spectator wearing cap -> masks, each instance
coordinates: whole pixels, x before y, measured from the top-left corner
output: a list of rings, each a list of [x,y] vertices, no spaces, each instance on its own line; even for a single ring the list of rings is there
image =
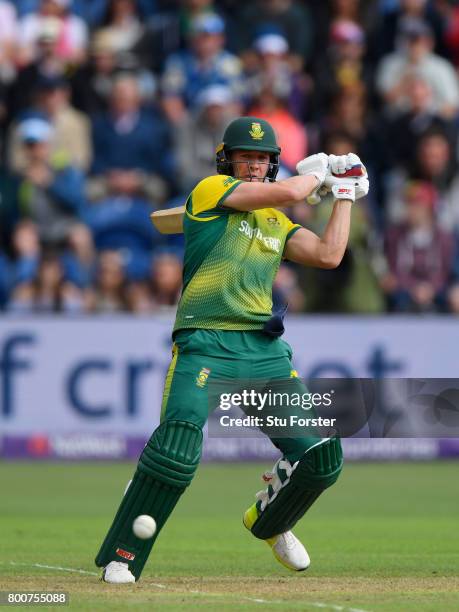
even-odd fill
[[[448,283],[451,276],[454,247],[453,234],[439,228],[435,220],[435,211],[438,195],[432,184],[418,181],[407,184],[405,191],[405,220],[401,223],[388,228],[385,248],[388,264],[388,273],[383,279],[382,285],[388,297],[391,309],[400,312],[426,312],[444,309]]]
[[[271,80],[279,83],[284,82],[282,89],[289,92],[287,100],[287,108],[300,120],[307,116],[307,97],[312,85],[304,73],[300,73],[292,67],[292,60],[287,39],[282,35],[274,33],[260,35],[254,42],[253,47],[255,54],[253,68],[253,74],[247,78],[246,91],[251,91],[253,85],[256,89],[258,80]]]
[[[376,81],[376,87],[385,104],[388,113],[396,114],[407,110],[409,103],[407,87],[411,77],[416,76],[423,78],[428,84],[432,92],[432,99],[435,112],[446,119],[451,118],[459,111],[459,89],[458,78],[452,65],[449,61],[433,53],[433,38],[431,29],[425,22],[418,19],[405,18],[400,25],[399,47],[396,51],[382,58],[377,70]]]
[[[301,3],[296,0],[256,0],[252,2],[242,3],[237,17],[238,29],[238,52],[244,55],[249,52],[255,40],[263,34],[279,34],[288,40],[292,62],[296,70],[300,71],[305,63],[310,59],[313,46],[313,32],[311,14],[305,3]]]
[[[314,81],[316,89],[315,98],[315,105],[320,115],[323,108],[330,108],[332,102],[337,93],[341,91],[356,91],[359,87],[368,90],[371,78],[369,69],[365,62],[366,42],[364,31],[360,25],[353,21],[341,19],[334,22],[329,29],[329,44],[325,56],[317,56],[317,61],[314,67]]]
[[[184,193],[189,193],[201,179],[215,173],[215,150],[228,123],[240,113],[240,106],[235,99],[230,88],[224,85],[212,85],[201,92],[198,97],[194,111],[178,126],[174,130],[174,145],[178,166],[177,179],[180,183],[179,188]]]
[[[217,14],[204,14],[195,18],[190,26],[189,43],[187,49],[170,56],[166,63],[162,84],[164,109],[171,122],[179,125],[185,118],[187,111],[195,107],[200,91],[212,85],[224,85],[231,88],[235,97],[240,98],[242,91],[242,70],[239,58],[224,50],[224,22]]]
[[[251,89],[254,96],[247,114],[267,120],[272,126],[277,134],[279,145],[282,150],[282,162],[289,172],[294,172],[297,161],[307,155],[307,134],[304,125],[298,121],[288,108],[288,103],[292,88],[292,83],[279,72],[275,76],[262,72],[251,82]]]
[[[44,25],[50,17],[55,19],[57,41],[55,51],[57,56],[68,63],[75,64],[81,63],[85,58],[86,48],[88,41],[88,33],[86,24],[81,18],[69,12],[71,0],[41,0],[37,12],[27,14],[19,20],[19,37],[18,41],[19,51],[18,61],[21,65],[25,65],[33,61],[37,56],[38,51],[37,42],[43,31]]]
[[[70,105],[70,90],[68,82],[62,76],[42,76],[38,81],[34,98],[34,106],[26,114],[30,116],[36,115],[44,117],[50,122],[53,128],[51,146],[51,152],[54,159],[60,158],[63,163],[68,163],[85,172],[91,163],[92,151],[90,133],[90,125],[87,117]],[[10,169],[16,172],[20,172],[24,163],[23,150],[16,122],[11,127],[9,132],[8,161]]]
[[[40,238],[43,242],[53,247],[63,244],[72,225],[76,223],[84,205],[84,176],[78,169],[58,158],[53,158],[51,147],[53,128],[49,122],[39,118],[29,118],[19,124],[18,133],[23,151],[24,167],[18,175],[18,217],[30,219],[36,224]]]
[[[168,187],[174,178],[174,161],[172,150],[170,130],[160,113],[142,107],[138,81],[135,75],[121,74],[114,81],[110,96],[109,112],[96,115],[92,120],[93,134],[94,156],[90,189],[92,199],[100,199],[112,194],[129,196],[146,195],[158,204],[167,196]]]

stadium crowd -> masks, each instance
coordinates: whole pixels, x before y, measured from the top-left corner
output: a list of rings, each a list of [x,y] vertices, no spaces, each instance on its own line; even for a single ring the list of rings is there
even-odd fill
[[[360,313],[401,312],[459,312],[459,153],[457,136],[459,113],[459,0],[263,0],[0,0],[0,309],[10,313],[107,313],[123,311],[150,313],[175,306],[181,291],[182,236],[160,236],[150,224],[149,215],[154,209],[182,204],[198,180],[215,172],[215,149],[228,122],[240,113],[266,118],[275,127],[283,152],[279,178],[293,174],[297,160],[320,150],[337,155],[356,151],[365,162],[372,182],[368,199],[354,206],[350,242],[342,263],[336,270],[301,269],[283,264],[275,281],[274,306],[288,302],[290,311]],[[296,207],[288,212],[293,219],[320,233],[329,217],[332,202],[325,200],[318,206]]]

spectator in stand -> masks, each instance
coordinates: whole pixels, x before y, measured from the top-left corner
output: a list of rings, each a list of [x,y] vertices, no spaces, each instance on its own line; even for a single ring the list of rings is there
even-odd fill
[[[211,85],[225,85],[231,88],[235,97],[240,98],[242,94],[242,69],[239,59],[235,56],[224,50],[224,22],[217,14],[204,14],[193,19],[190,29],[189,42],[187,49],[172,55],[167,60],[163,77],[162,87],[164,96],[163,105],[167,116],[173,124],[180,125],[185,118],[188,111],[194,107],[200,91]]]
[[[109,111],[109,100],[118,66],[112,32],[100,28],[93,36],[91,42],[89,60],[75,72],[71,79],[72,95],[72,101],[76,108],[90,116]]]
[[[328,113],[324,117],[321,123],[321,130],[323,135],[334,134],[339,132],[343,132],[353,139],[357,146],[357,151],[361,151],[363,145],[366,139],[370,128],[368,118],[368,112],[366,88],[361,81],[358,81],[350,86],[340,88],[332,98]],[[367,162],[367,157],[362,152],[362,156]]]
[[[386,11],[380,11],[374,27],[370,32],[369,40],[370,44],[370,52],[373,62],[376,62],[386,55],[393,52],[396,48],[398,35],[401,25],[406,18],[410,19],[424,21],[431,29],[434,38],[436,51],[444,55],[446,47],[442,40],[444,28],[441,15],[437,9],[436,2],[430,2],[427,0],[399,0],[393,3],[392,10]]]
[[[153,308],[156,310],[171,308],[176,306],[180,297],[182,286],[182,278],[183,264],[182,260],[173,253],[174,252],[167,252],[160,253],[154,258],[151,270],[151,282],[153,301]]]
[[[435,220],[435,207],[439,196],[432,184],[419,181],[407,184],[405,195],[405,218],[402,223],[389,227],[386,239],[386,250],[389,272],[383,279],[382,285],[388,296],[391,309],[400,312],[429,312],[445,308],[447,287],[451,276],[454,247],[453,235],[439,227]]]
[[[126,309],[126,302],[125,293],[126,279],[121,255],[115,251],[105,251],[100,254],[95,285],[91,302],[91,310],[98,313],[109,313],[120,312]]]
[[[384,156],[390,164],[409,169],[412,162],[412,156],[417,147],[419,139],[427,132],[438,131],[449,134],[453,147],[457,141],[457,130],[455,123],[437,114],[434,106],[432,90],[428,83],[421,77],[414,75],[409,78],[407,85],[407,95],[408,101],[407,110],[401,114],[394,117],[389,117],[383,131],[386,142]]]
[[[447,231],[455,232],[459,231],[459,176],[449,136],[440,131],[433,130],[425,133],[419,138],[416,150],[409,171],[398,168],[394,169],[387,178],[386,208],[388,220],[393,224],[403,220],[405,186],[407,181],[412,180],[428,181],[435,187],[438,198],[435,209],[436,220],[441,228]]]
[[[61,258],[65,279],[70,283],[81,290],[86,291],[90,288],[94,281],[97,267],[97,255],[92,235],[88,227],[82,223],[78,223],[71,228],[68,234],[67,241],[67,246]]]
[[[255,80],[255,86],[258,79],[271,80],[285,83],[284,88],[290,92],[287,101],[289,111],[300,121],[308,115],[308,102],[307,98],[312,88],[312,84],[306,74],[297,70],[290,54],[287,39],[279,34],[263,34],[254,41],[253,48],[256,54],[251,77],[249,72],[245,90],[251,92],[252,85],[250,81]]]
[[[282,151],[282,161],[289,172],[294,172],[296,163],[307,155],[307,136],[305,127],[290,113],[287,107],[287,102],[291,89],[291,83],[285,82],[283,78],[272,79],[266,75],[261,74],[255,84],[253,80],[251,89],[255,96],[253,104],[249,109],[248,114],[268,121],[272,126],[277,134],[279,145]]]
[[[222,133],[232,119],[239,115],[239,104],[235,101],[231,89],[222,85],[214,85],[203,90],[199,95],[194,112],[174,129],[174,139],[178,170],[176,179],[179,183],[180,191],[185,194],[189,193],[201,179],[215,172],[215,152],[217,145],[221,143]]]
[[[84,205],[84,178],[81,172],[71,165],[60,159],[55,160],[52,155],[50,143],[52,139],[53,129],[49,123],[39,118],[30,118],[19,124],[18,131],[23,151],[24,167],[18,177],[18,208],[17,215],[21,218],[29,218],[36,223],[41,240],[52,247],[60,246],[65,240],[71,227],[76,223]]]
[[[51,152],[54,159],[60,158],[61,163],[71,164],[85,172],[90,164],[92,155],[89,122],[86,116],[72,107],[69,101],[70,93],[68,82],[60,76],[43,76],[38,80],[34,107],[26,113],[31,116],[40,115],[45,117],[52,125],[52,131]],[[17,124],[13,124],[10,129],[9,136],[8,157],[10,170],[21,173],[24,165],[24,149],[21,144],[21,139]]]
[[[238,35],[237,39],[239,44],[238,51],[244,55],[249,52],[255,40],[263,34],[279,34],[287,39],[292,57],[292,67],[294,64],[296,70],[301,71],[305,63],[309,60],[313,45],[313,31],[311,15],[307,6],[295,0],[257,0],[243,4],[237,17],[238,29]]]
[[[128,194],[142,192],[158,204],[167,197],[168,185],[174,180],[174,162],[171,145],[171,135],[167,124],[158,112],[147,111],[142,108],[138,83],[135,75],[120,75],[114,82],[110,98],[110,109],[108,113],[96,116],[93,121],[94,160],[92,170],[94,176],[91,180],[90,191],[91,199],[100,199],[112,192]]]
[[[39,31],[37,35],[37,50],[36,57],[28,64],[20,69],[16,79],[12,85],[9,97],[9,103],[16,116],[26,109],[32,106],[35,102],[34,97],[42,83],[46,83],[47,79],[62,78],[66,68],[64,63],[57,53],[57,47],[60,24],[59,20],[53,16],[42,20]]]
[[[195,18],[207,14],[215,14],[214,0],[178,0],[172,9],[165,4],[164,10],[146,20],[144,34],[133,50],[143,65],[157,73],[163,72],[167,59],[181,49],[186,49],[189,38],[191,26]]]
[[[433,95],[433,108],[436,113],[446,119],[450,119],[458,113],[459,107],[459,91],[458,78],[453,67],[449,61],[433,53],[433,39],[431,29],[425,22],[410,18],[405,18],[400,25],[400,42],[397,50],[382,59],[378,67],[376,79],[376,87],[384,102],[388,113],[399,114],[409,108],[408,84],[413,76],[421,77],[429,84]]]
[[[150,203],[142,197],[134,193],[130,194],[113,192],[107,198],[91,204],[84,213],[83,218],[93,234],[95,243],[98,250],[116,250],[121,254],[125,271],[130,280],[145,279],[148,275],[152,248],[153,249],[163,242],[162,236],[154,230],[148,218],[153,209]]]
[[[123,52],[132,50],[144,34],[145,27],[141,20],[138,8],[135,0],[110,0],[107,7],[107,12],[105,20],[105,28],[112,36],[114,43],[116,52]]]
[[[11,83],[14,79],[16,74],[16,62],[15,53],[16,49],[17,21],[15,9],[11,3],[4,0],[0,0],[0,83],[7,84]]]
[[[57,44],[55,51],[58,57],[69,64],[78,64],[84,62],[88,40],[87,26],[83,20],[69,12],[71,0],[41,0],[39,5],[38,12],[27,14],[19,20],[19,41],[18,64],[26,65],[36,59],[38,52],[37,42],[39,35],[43,28],[43,22],[52,17],[58,20]]]
[[[40,241],[37,228],[33,222],[29,220],[23,220],[17,224],[12,234],[11,241],[11,249],[13,256],[10,275],[11,292],[8,309],[16,312],[20,312],[25,308],[29,308],[32,299],[33,289],[33,285],[38,274],[39,264],[42,253]]]
[[[316,89],[316,106],[320,115],[324,108],[329,108],[335,95],[341,91],[355,91],[359,88],[368,90],[371,79],[368,68],[364,61],[366,48],[364,31],[356,22],[341,20],[333,23],[329,31],[329,45],[326,53],[317,59],[314,71],[315,76],[314,81]]]

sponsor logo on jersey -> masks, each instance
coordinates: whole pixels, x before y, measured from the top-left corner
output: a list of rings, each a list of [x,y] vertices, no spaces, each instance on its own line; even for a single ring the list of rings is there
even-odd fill
[[[199,374],[196,379],[196,385],[201,388],[204,388],[207,383],[207,380],[211,370],[207,368],[202,368]]]
[[[275,217],[269,217],[271,218],[267,218],[267,222],[271,225],[280,226],[280,224],[277,218]]]
[[[259,228],[252,228],[246,220],[242,220],[240,224],[239,231],[251,239],[257,239],[261,241],[267,248],[278,253],[280,252],[281,242],[279,238],[268,236],[264,236]]]
[[[251,125],[251,129],[249,133],[254,140],[260,140],[264,137],[264,132],[261,127],[260,123],[254,122]]]
[[[130,561],[132,561],[135,559],[135,555],[134,554],[119,548],[116,549],[116,554],[121,557]]]

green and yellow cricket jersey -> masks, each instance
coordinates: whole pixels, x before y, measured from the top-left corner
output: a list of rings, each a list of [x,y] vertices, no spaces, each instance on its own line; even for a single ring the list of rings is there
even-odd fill
[[[178,307],[174,331],[187,328],[196,328],[230,330],[260,330],[272,313],[272,285],[281,261],[286,242],[301,226],[293,223],[279,210],[272,208],[261,209],[249,212],[237,211],[223,205],[225,200],[242,181],[224,175],[215,175],[202,180],[191,193],[186,202],[186,212],[184,220],[185,251],[182,295]]]

